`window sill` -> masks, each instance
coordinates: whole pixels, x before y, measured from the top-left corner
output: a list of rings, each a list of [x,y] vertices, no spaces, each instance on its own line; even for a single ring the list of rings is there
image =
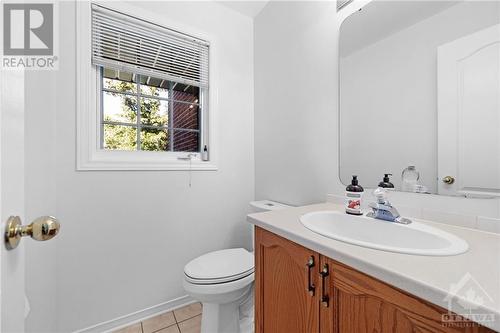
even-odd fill
[[[80,171],[169,171],[217,171],[217,166],[211,161],[201,161],[198,156],[193,158],[191,161],[178,159],[187,157],[188,153],[168,153],[146,152],[120,151],[111,151],[97,150],[86,156],[79,156],[77,163],[77,170]]]

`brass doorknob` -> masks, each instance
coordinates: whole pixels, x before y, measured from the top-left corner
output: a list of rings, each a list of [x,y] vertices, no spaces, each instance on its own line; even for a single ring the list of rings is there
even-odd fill
[[[19,216],[12,216],[7,219],[4,236],[6,249],[11,250],[17,247],[22,237],[29,236],[33,239],[39,241],[46,241],[56,236],[60,229],[60,224],[56,218],[51,216],[44,216],[36,218],[31,224],[24,226],[22,224]]]
[[[446,176],[441,180],[445,183],[450,185],[454,183],[455,182],[455,178],[451,176]]]

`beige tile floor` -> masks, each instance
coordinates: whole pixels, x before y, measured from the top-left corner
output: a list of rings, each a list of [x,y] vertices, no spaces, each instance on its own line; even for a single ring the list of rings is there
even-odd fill
[[[202,307],[200,303],[194,303],[185,307],[177,309],[173,311],[167,312],[132,325],[115,331],[114,333],[192,333],[199,333],[201,326],[201,317]]]

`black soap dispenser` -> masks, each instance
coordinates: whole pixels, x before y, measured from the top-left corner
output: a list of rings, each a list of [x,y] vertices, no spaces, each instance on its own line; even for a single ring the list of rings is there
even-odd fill
[[[389,176],[392,176],[392,174],[388,173],[387,172],[384,176],[383,181],[381,181],[378,185],[378,187],[390,189],[394,189],[394,187],[393,183],[390,182]]]
[[[363,215],[361,208],[362,198],[364,190],[362,186],[359,183],[356,175],[353,174],[351,184],[346,187],[345,200],[345,205],[346,213],[354,215]]]

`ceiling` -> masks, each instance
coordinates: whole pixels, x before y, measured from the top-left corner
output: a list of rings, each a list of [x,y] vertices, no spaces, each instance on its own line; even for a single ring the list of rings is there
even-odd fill
[[[411,0],[401,1],[391,1],[377,0],[368,4],[360,11],[348,17],[341,26],[340,33],[340,56],[346,56],[356,51],[417,23],[451,7],[461,2],[456,0],[432,1]]]
[[[217,1],[217,2],[246,16],[253,18],[258,15],[263,8],[268,4],[269,0],[239,1],[221,1]]]

